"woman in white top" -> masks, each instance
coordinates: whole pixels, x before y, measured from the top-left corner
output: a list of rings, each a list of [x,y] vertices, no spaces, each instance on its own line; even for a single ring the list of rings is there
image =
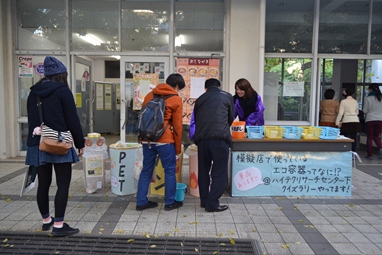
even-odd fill
[[[354,140],[352,144],[352,151],[356,151],[356,143],[357,133],[363,131],[358,117],[359,111],[358,103],[353,97],[355,90],[352,88],[348,88],[344,92],[342,96],[347,97],[341,101],[339,111],[336,120],[336,124],[341,130],[341,134],[345,136]]]
[[[365,158],[372,159],[372,142],[374,141],[377,146],[379,151],[378,158],[382,158],[381,141],[379,137],[382,129],[382,101],[381,103],[382,96],[378,84],[372,82],[369,87],[369,92],[365,100],[363,112],[366,114],[366,122],[367,144],[366,142],[367,148],[367,154]]]

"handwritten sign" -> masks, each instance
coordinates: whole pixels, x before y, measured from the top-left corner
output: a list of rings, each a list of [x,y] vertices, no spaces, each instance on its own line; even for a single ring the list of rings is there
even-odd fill
[[[352,180],[352,152],[275,152],[266,151],[262,152],[232,152],[232,196],[300,196],[304,195],[309,196],[351,196]]]

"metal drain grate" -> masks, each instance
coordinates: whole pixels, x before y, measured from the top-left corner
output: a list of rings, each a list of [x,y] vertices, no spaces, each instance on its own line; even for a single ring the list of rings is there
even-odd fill
[[[44,233],[30,233],[0,232],[0,239],[1,245],[0,250],[0,254],[26,254],[30,255],[45,254],[72,254],[70,255],[98,254],[102,255],[109,254],[140,254],[153,255],[164,254],[193,255],[197,254],[240,255],[262,255],[261,250],[257,241],[250,239],[234,239],[235,244],[232,244],[228,238],[204,238],[182,237],[152,237],[148,238],[141,236],[90,236],[78,235],[66,237],[52,237]]]

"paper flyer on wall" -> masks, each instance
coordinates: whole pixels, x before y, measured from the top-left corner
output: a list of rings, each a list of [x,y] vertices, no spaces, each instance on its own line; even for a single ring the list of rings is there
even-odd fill
[[[21,197],[26,194],[36,186],[37,178],[37,170],[35,166],[29,166],[26,171],[22,186],[20,194],[20,198]]]

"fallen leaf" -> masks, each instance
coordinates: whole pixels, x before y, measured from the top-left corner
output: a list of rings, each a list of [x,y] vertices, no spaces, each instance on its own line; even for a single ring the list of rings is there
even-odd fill
[[[233,238],[229,238],[231,244],[234,245],[235,245],[235,242]]]
[[[179,232],[179,230],[180,229],[176,228],[175,227],[174,232]]]
[[[313,225],[309,225],[310,228],[314,229],[315,227]]]
[[[299,222],[303,222],[303,220],[299,220]]]
[[[251,231],[256,233],[257,231],[258,230],[254,229]]]
[[[151,245],[150,248],[154,248],[158,247],[154,244],[155,245]]]
[[[98,230],[102,231],[106,230],[102,227]]]
[[[229,232],[232,236],[234,233],[232,229],[230,229]]]
[[[300,244],[302,243],[300,242],[295,242],[295,244],[299,245]]]
[[[182,248],[184,246],[182,242],[180,243],[181,245]]]
[[[132,243],[136,240],[134,239],[129,239],[128,238],[127,243]]]
[[[56,251],[55,254],[59,254],[60,252],[61,251]]]
[[[121,233],[125,232],[121,229],[119,229],[115,231],[117,232],[115,233]]]
[[[8,242],[8,239],[7,238],[3,240],[3,243]]]
[[[195,250],[196,252],[200,252],[199,251],[196,247]]]
[[[282,244],[281,247],[285,249],[289,248],[289,245],[287,244]]]
[[[222,246],[226,246],[226,244],[225,243],[221,243],[218,245]]]
[[[221,233],[219,233],[218,236],[221,237],[224,235]]]
[[[218,254],[218,251],[214,251],[213,254]]]
[[[12,199],[8,198],[4,201],[9,202],[11,202],[11,200]]]
[[[144,235],[148,238],[152,237],[149,235],[151,234],[149,234]]]

